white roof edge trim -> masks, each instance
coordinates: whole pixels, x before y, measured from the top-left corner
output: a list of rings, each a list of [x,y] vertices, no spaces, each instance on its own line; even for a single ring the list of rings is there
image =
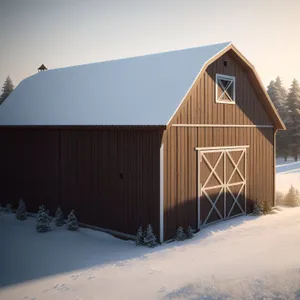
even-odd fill
[[[247,64],[248,64],[257,80],[266,97],[279,121],[283,128],[278,130],[286,130],[286,127],[279,114],[274,104],[269,96],[257,71],[256,70],[255,66],[241,53],[239,51],[233,44],[232,46],[232,50],[238,55],[242,57]]]
[[[267,92],[259,75],[254,68],[252,70],[258,81],[258,82],[262,89],[272,108],[279,121],[283,128],[284,129],[276,129],[279,130],[286,130],[286,127],[279,114],[275,106]]]
[[[205,62],[200,70],[197,75],[190,87],[186,93],[178,106],[175,111],[170,118],[166,125],[167,127],[171,121],[181,106],[187,96],[191,90],[197,80],[199,76],[202,72],[205,67],[206,69],[206,65],[210,62],[209,61],[213,59],[221,53],[228,49],[229,50],[232,46],[232,42],[230,41],[228,45],[221,50],[213,56],[211,57]]]

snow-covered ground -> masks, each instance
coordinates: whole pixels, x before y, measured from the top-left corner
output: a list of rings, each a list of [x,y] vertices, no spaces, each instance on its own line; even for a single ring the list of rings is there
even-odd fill
[[[290,157],[286,163],[283,158],[278,158],[276,162],[276,190],[280,192],[284,192],[285,193],[290,187],[292,185],[296,188],[300,190],[300,161],[296,162],[291,158]]]
[[[217,299],[300,299],[300,208],[282,208],[277,214],[259,217],[247,216],[237,218],[208,227],[197,233],[193,239],[183,242],[170,243],[151,249],[135,246],[134,242],[119,240],[107,234],[83,228],[76,232],[71,232],[63,228],[54,228],[50,232],[38,234],[35,230],[35,218],[30,218],[25,221],[18,221],[13,214],[3,214],[0,218],[0,300],[24,299],[28,300],[49,299],[81,300],[106,299],[163,299],[167,300],[176,299],[210,300]],[[299,171],[277,175],[277,187],[285,192],[293,181],[299,186]]]

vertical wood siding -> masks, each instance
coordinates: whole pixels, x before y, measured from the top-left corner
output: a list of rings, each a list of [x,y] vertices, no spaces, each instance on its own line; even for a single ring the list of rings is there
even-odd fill
[[[12,202],[16,206],[20,197],[23,197],[28,207],[29,211],[36,212],[39,205],[44,204],[52,215],[59,204],[66,215],[73,208],[81,222],[100,227],[130,234],[136,234],[138,227],[151,223],[157,236],[159,232],[159,151],[161,143],[162,131],[158,130],[138,130],[130,129],[126,130],[82,129],[48,129],[0,128],[0,135],[1,140],[0,157],[1,176],[0,203]]]
[[[193,128],[171,127],[166,134],[164,141],[164,148],[167,149],[164,153],[165,168],[164,177],[164,209],[165,213],[164,218],[164,234],[166,239],[172,238],[178,225],[186,228],[190,225],[196,229],[197,227],[197,154],[196,147],[228,146],[241,145],[247,145],[251,146],[247,150],[247,168],[246,172],[247,182],[247,212],[250,212],[257,201],[268,201],[274,206],[274,162],[273,141],[274,133],[272,128]],[[214,142],[210,139],[214,135]],[[186,138],[186,144],[182,143]]]
[[[194,85],[180,109],[175,115],[171,123],[186,124],[236,124],[253,125],[257,124],[262,125],[272,125],[271,121],[264,108],[260,99],[256,93],[251,80],[247,73],[236,60],[233,54],[229,51],[209,66],[203,75]],[[215,84],[215,78],[217,73],[236,77],[236,105],[220,103],[216,103]],[[227,67],[224,66],[224,60],[228,61]]]
[[[209,66],[204,74],[194,85],[183,104],[174,117],[164,136],[164,215],[165,239],[173,237],[178,226],[186,227],[190,225],[197,229],[197,154],[194,147],[200,147],[250,145],[247,151],[247,212],[250,212],[255,202],[268,200],[273,206],[274,202],[274,128],[257,128],[253,127],[243,128],[222,128],[208,127],[204,128],[190,127],[172,127],[172,124],[228,124],[251,125],[273,125],[260,100],[246,71],[230,51]],[[216,73],[235,76],[236,80],[236,105],[215,103],[215,77]],[[228,60],[228,66],[224,67],[224,60]]]

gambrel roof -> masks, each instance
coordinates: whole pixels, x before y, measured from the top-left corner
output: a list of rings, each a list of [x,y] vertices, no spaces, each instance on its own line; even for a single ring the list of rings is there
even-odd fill
[[[38,73],[23,80],[0,107],[0,125],[167,125],[178,108],[195,81],[212,60],[233,47],[230,42],[168,52],[102,62],[50,70]]]

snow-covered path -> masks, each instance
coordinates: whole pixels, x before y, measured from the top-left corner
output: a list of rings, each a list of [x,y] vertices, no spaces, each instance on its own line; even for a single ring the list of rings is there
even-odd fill
[[[49,299],[81,300],[106,299],[110,300],[119,299],[187,299],[194,300],[207,299],[300,299],[300,208],[284,208],[276,214],[260,217],[246,216],[237,218],[211,226],[201,231],[191,240],[167,244],[151,249],[136,246],[133,242],[119,240],[107,234],[83,228],[78,232],[70,232],[63,228],[54,228],[51,232],[40,234],[35,232],[35,221],[32,217],[23,222],[16,220],[14,214],[3,214],[0,218],[0,300],[24,299],[28,300]],[[293,181],[298,189],[300,172],[296,171],[289,174],[277,174],[277,187],[285,192]]]

